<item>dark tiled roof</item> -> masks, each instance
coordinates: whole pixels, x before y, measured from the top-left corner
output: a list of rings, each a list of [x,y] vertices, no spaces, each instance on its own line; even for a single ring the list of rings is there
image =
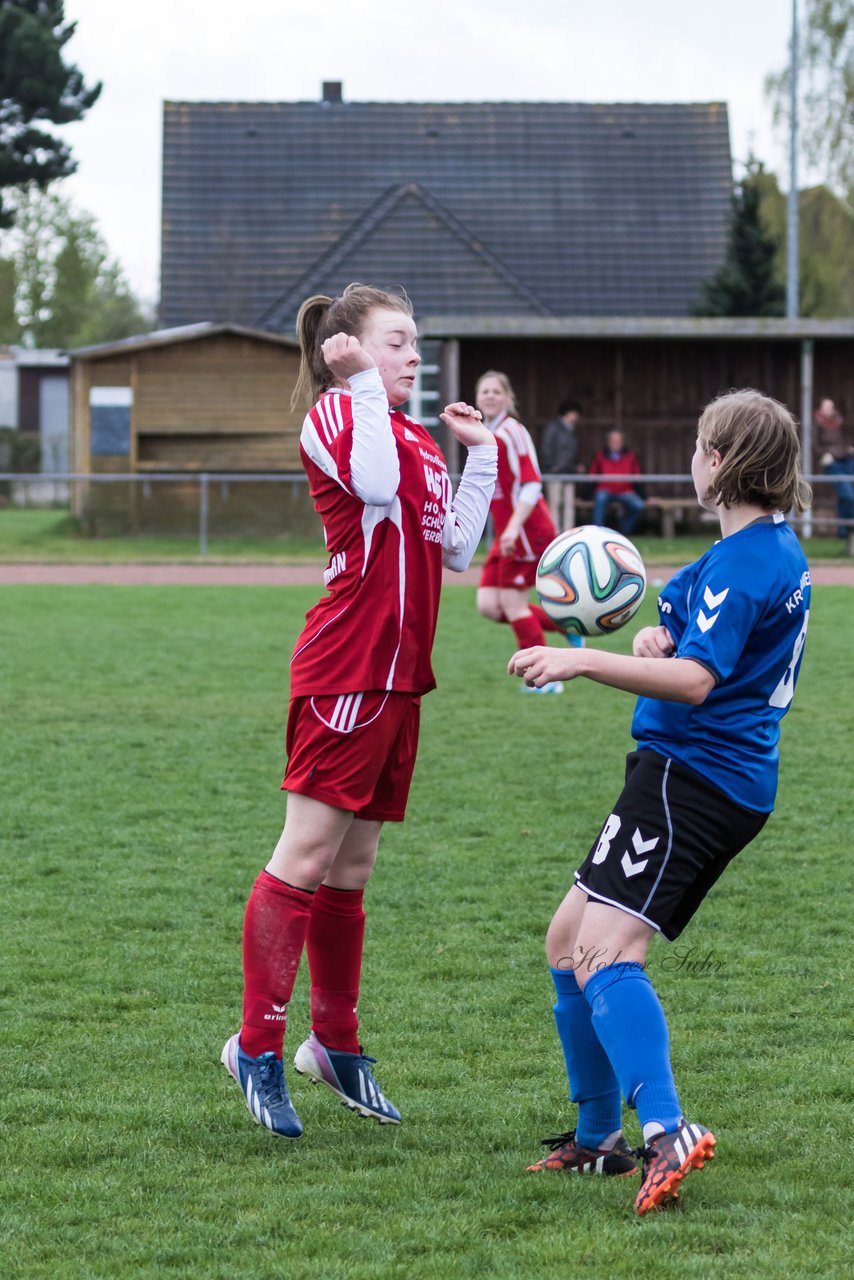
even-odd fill
[[[335,292],[351,279],[405,284],[419,314],[679,316],[691,312],[701,281],[714,273],[723,258],[732,184],[726,106],[719,104],[466,103],[462,104],[318,103],[166,103],[164,116],[162,324],[185,324],[203,317],[288,329],[301,298],[313,292]]]

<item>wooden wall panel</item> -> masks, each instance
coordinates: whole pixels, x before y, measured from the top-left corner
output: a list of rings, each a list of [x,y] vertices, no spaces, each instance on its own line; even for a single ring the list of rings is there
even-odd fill
[[[641,339],[533,340],[529,339],[460,339],[460,394],[473,399],[475,379],[489,367],[507,372],[516,391],[521,417],[537,440],[562,398],[577,398],[584,408],[578,435],[581,465],[587,466],[610,428],[619,426],[647,472],[688,473],[694,448],[697,420],[704,406],[717,395],[739,387],[752,386],[783,401],[800,417],[800,341],[787,340],[681,340]],[[816,395],[835,393],[844,416],[854,424],[854,364],[850,340],[816,342]]]
[[[102,359],[92,359],[85,361],[89,371],[89,381],[90,387],[130,387],[132,378],[131,371],[131,356],[116,356]]]
[[[281,432],[275,435],[270,434],[231,436],[218,435],[194,436],[190,434],[174,435],[144,435],[139,438],[138,470],[184,471],[218,471],[231,472],[302,471],[296,434]]]
[[[300,429],[305,411],[290,409],[290,399],[298,371],[298,353],[293,349],[267,342],[224,335],[209,339],[182,343],[139,353],[136,416],[139,436],[172,434],[225,435],[292,432]]]

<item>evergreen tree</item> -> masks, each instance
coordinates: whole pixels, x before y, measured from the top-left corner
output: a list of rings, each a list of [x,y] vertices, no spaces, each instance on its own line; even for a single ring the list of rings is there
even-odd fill
[[[72,174],[76,167],[69,146],[40,127],[43,120],[61,125],[79,120],[98,98],[102,86],[87,87],[78,68],[63,61],[63,48],[75,32],[76,23],[64,23],[63,0],[0,0],[0,227],[10,227],[14,216],[3,204],[3,190],[33,183],[44,189],[52,180]]]
[[[700,316],[782,316],[785,311],[785,291],[775,274],[776,245],[764,228],[760,216],[761,190],[764,171],[761,163],[751,158],[748,162],[746,174],[737,187],[733,199],[733,209],[725,261],[719,272],[701,287],[701,301],[694,314]]]

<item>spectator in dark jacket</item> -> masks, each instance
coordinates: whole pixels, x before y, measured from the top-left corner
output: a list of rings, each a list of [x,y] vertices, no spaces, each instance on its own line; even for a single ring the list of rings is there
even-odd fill
[[[645,499],[629,479],[605,479],[610,476],[641,475],[641,467],[636,453],[625,447],[622,433],[616,429],[607,433],[605,449],[597,452],[589,469],[589,475],[603,477],[596,485],[594,501],[593,523],[605,526],[607,509],[613,505],[619,508],[616,526],[619,532],[627,536],[631,534],[645,508]]]
[[[570,474],[576,471],[578,450],[576,432],[582,410],[578,402],[567,398],[559,405],[557,415],[546,427],[543,433],[539,453],[540,466],[544,474]],[[572,527],[575,522],[575,491],[573,483],[559,480],[547,480],[545,485],[547,501],[556,527],[560,530]]]

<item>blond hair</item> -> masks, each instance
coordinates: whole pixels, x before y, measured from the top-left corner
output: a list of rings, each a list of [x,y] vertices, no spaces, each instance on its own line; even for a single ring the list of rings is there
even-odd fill
[[[774,510],[803,512],[809,505],[813,494],[801,474],[801,452],[796,419],[785,405],[748,387],[719,396],[707,405],[698,422],[698,438],[705,454],[717,449],[722,460],[710,483],[709,494],[721,506],[752,505],[769,511]]]
[[[358,283],[351,283],[344,290],[341,296],[334,299],[324,295],[314,295],[303,302],[297,315],[296,328],[301,354],[298,376],[291,399],[291,406],[294,410],[300,403],[312,405],[334,383],[334,376],[323,359],[322,344],[339,331],[359,338],[363,332],[370,313],[378,309],[398,310],[411,318],[413,314],[412,305],[405,291],[393,292]]]
[[[514,392],[508,376],[502,372],[494,370],[488,370],[478,378],[475,387],[475,398],[482,384],[486,379],[491,378],[498,380],[504,393],[508,398],[508,415],[515,417],[519,416]]]

